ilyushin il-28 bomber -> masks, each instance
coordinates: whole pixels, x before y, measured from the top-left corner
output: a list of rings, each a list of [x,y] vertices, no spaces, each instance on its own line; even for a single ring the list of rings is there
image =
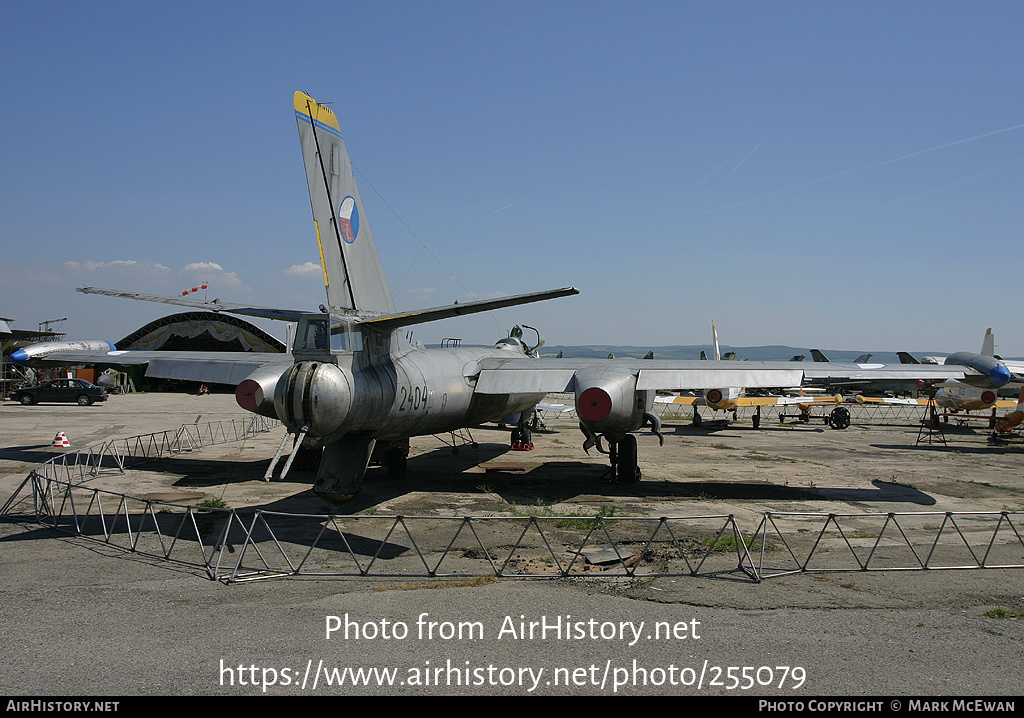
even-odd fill
[[[522,441],[531,410],[550,392],[572,392],[586,450],[595,446],[610,457],[613,477],[625,483],[639,479],[636,432],[647,426],[660,437],[660,424],[653,411],[656,390],[699,390],[725,386],[762,387],[800,386],[810,368],[819,376],[827,370],[791,362],[692,361],[645,359],[542,359],[523,340],[518,328],[491,347],[423,348],[410,344],[405,327],[445,318],[577,294],[572,287],[405,312],[396,311],[335,113],[303,92],[295,92],[294,103],[327,299],[318,313],[83,287],[79,291],[297,322],[291,353],[145,352],[110,350],[104,347],[35,353],[27,347],[25,361],[146,366],[146,376],[234,384],[237,403],[248,411],[281,420],[288,432],[266,475],[270,476],[288,441],[322,452],[314,488],[323,497],[341,502],[356,494],[378,441],[382,444],[383,463],[395,474],[405,473],[410,437],[449,432],[518,414],[522,417],[514,432]],[[975,366],[895,366],[867,369],[841,364],[827,368],[836,376],[913,377],[935,382],[953,378],[985,385],[1003,385],[1009,378],[1004,366],[982,362]]]

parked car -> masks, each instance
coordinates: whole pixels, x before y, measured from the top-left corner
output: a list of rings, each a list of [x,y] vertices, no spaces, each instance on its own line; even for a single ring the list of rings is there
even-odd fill
[[[86,406],[98,401],[106,401],[108,397],[106,390],[83,379],[57,379],[38,386],[23,388],[11,392],[11,398],[26,406],[42,402],[76,402],[80,405]]]

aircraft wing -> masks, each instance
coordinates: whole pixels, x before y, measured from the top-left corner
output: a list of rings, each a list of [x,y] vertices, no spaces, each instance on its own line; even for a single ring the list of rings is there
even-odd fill
[[[836,405],[842,401],[832,396],[745,396],[730,400],[738,407],[760,406],[829,405]],[[691,406],[695,405],[702,406],[706,405],[704,397],[688,396],[656,396],[655,403],[661,403]]]
[[[670,404],[688,406],[699,405],[701,406],[705,404],[703,397],[697,396],[679,396],[657,395],[655,398],[655,404]]]
[[[970,368],[960,365],[807,363],[783,362],[619,359],[611,360],[577,358],[551,359],[492,358],[479,361],[477,391],[482,393],[557,392],[573,391],[577,371],[607,369],[631,373],[637,377],[636,390],[691,390],[727,387],[768,388],[799,386],[805,382],[824,381],[899,379],[909,381],[923,380],[934,382],[979,375]],[[812,403],[812,397],[795,397],[793,403]]]
[[[547,412],[560,414],[575,411],[575,406],[567,404],[544,401],[540,401],[536,406],[536,409]]]
[[[857,402],[866,404],[873,403],[896,405],[929,406],[930,400],[926,397],[915,398],[859,396],[855,398]],[[992,408],[1012,408],[1018,406],[1015,400],[998,400],[992,404]]]
[[[258,369],[271,366],[290,366],[294,360],[291,354],[266,352],[191,352],[169,351],[114,351],[105,352],[87,351],[67,351],[37,359],[41,363],[55,365],[91,364],[125,366],[148,365],[145,374],[151,377],[237,385]]]
[[[856,402],[864,404],[876,403],[881,404],[905,405],[918,406],[926,406],[930,403],[928,398],[891,397],[890,397],[856,396]]]
[[[826,380],[836,382],[846,381],[897,380],[914,381],[918,379],[934,382],[949,379],[961,379],[973,373],[964,366],[956,365],[904,364],[862,364],[831,362],[815,362],[807,364],[803,372],[805,380],[813,382]]]
[[[637,377],[636,390],[674,389],[681,390],[718,388],[723,386],[768,387],[790,386],[801,382],[802,372],[787,362],[746,362],[724,361],[623,359],[610,360],[578,358],[556,359],[488,358],[478,361],[477,372],[469,370],[467,376],[478,375],[476,391],[487,394],[497,394],[527,392],[561,392],[574,391],[576,372],[588,370],[597,371],[607,370],[633,374]]]

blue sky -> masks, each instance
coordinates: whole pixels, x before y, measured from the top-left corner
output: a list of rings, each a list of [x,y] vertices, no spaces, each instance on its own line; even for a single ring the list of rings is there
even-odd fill
[[[1024,4],[1009,2],[383,2],[312,3],[17,3],[5,7],[0,204],[0,313],[25,328],[63,316],[69,337],[117,340],[169,308],[74,293],[80,284],[174,295],[206,279],[209,298],[313,310],[323,300],[314,235],[291,102],[293,91],[304,90],[337,112],[397,306],[403,309],[572,285],[582,289],[577,297],[417,327],[416,338],[430,343],[449,336],[489,344],[517,321],[539,327],[549,344],[687,344],[708,342],[713,318],[725,343],[872,350],[978,350],[986,326],[994,328],[999,353],[1024,356],[1024,330],[1015,313],[1024,211],[1024,102],[1022,95]],[[263,325],[282,338],[283,324]]]

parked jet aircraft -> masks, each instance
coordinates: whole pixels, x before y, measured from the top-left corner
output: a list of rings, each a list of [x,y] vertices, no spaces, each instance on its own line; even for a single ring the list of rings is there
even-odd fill
[[[998,400],[995,391],[966,385],[956,381],[950,381],[940,384],[936,389],[934,399],[936,406],[955,412],[964,411],[980,411],[995,408],[1008,408],[1016,406],[1016,402],[1011,400]],[[869,404],[915,405],[928,406],[931,400],[925,397],[858,396],[856,400],[860,403]]]
[[[236,384],[236,400],[245,410],[280,419],[295,442],[323,451],[314,489],[327,498],[343,500],[357,492],[376,442],[388,441],[384,462],[398,474],[405,468],[409,437],[447,432],[531,410],[547,393],[572,391],[586,450],[606,439],[614,475],[622,482],[639,478],[635,432],[648,424],[656,434],[660,423],[652,412],[656,389],[694,390],[724,386],[767,387],[800,386],[804,378],[857,375],[866,371],[849,365],[714,361],[543,359],[529,356],[522,340],[510,335],[491,348],[420,348],[409,344],[402,327],[439,319],[575,294],[574,287],[407,312],[396,312],[334,111],[297,91],[294,104],[328,303],[316,313],[88,288],[83,291],[299,322],[291,354],[88,351],[63,351],[38,360],[64,363],[145,364],[147,376]],[[938,380],[968,377],[984,385],[1004,380],[1005,367],[967,366],[896,366],[873,370],[875,374]],[[284,440],[267,476],[284,449]]]
[[[956,413],[1015,407],[1018,402],[1011,400],[999,400],[996,391],[991,388],[973,386],[954,380],[948,380],[937,386],[934,395],[935,406]],[[929,406],[931,400],[927,398],[909,398],[878,396],[861,396],[857,399],[862,403],[876,403]],[[908,352],[899,352],[898,356],[903,364],[940,364],[945,362],[947,358],[928,356],[919,361]],[[980,355],[995,360],[1000,358],[995,356],[994,333],[988,328],[983,339]],[[1018,363],[1001,360],[1004,366]],[[1020,363],[1018,373],[1024,369],[1024,363]]]
[[[786,395],[748,395],[746,386],[706,389],[702,396],[676,396],[660,395],[655,398],[655,403],[685,405],[696,407],[705,406],[715,411],[732,412],[734,421],[740,407],[756,407],[751,423],[755,429],[761,424],[761,406],[799,406],[802,413],[807,414],[814,405],[842,403],[842,397],[806,395],[800,387],[789,390]],[[716,323],[712,320],[712,351],[715,360],[722,360]],[[701,414],[695,409],[693,415],[693,424],[698,427],[702,422]],[[848,419],[845,424],[841,422],[832,424],[838,428],[845,428],[849,425]],[[735,355],[731,352],[726,361],[731,361]]]
[[[814,362],[823,362],[827,363],[832,361],[818,349],[811,349],[810,351]],[[872,354],[868,353],[864,353],[856,358],[853,363],[860,364],[867,364]]]

